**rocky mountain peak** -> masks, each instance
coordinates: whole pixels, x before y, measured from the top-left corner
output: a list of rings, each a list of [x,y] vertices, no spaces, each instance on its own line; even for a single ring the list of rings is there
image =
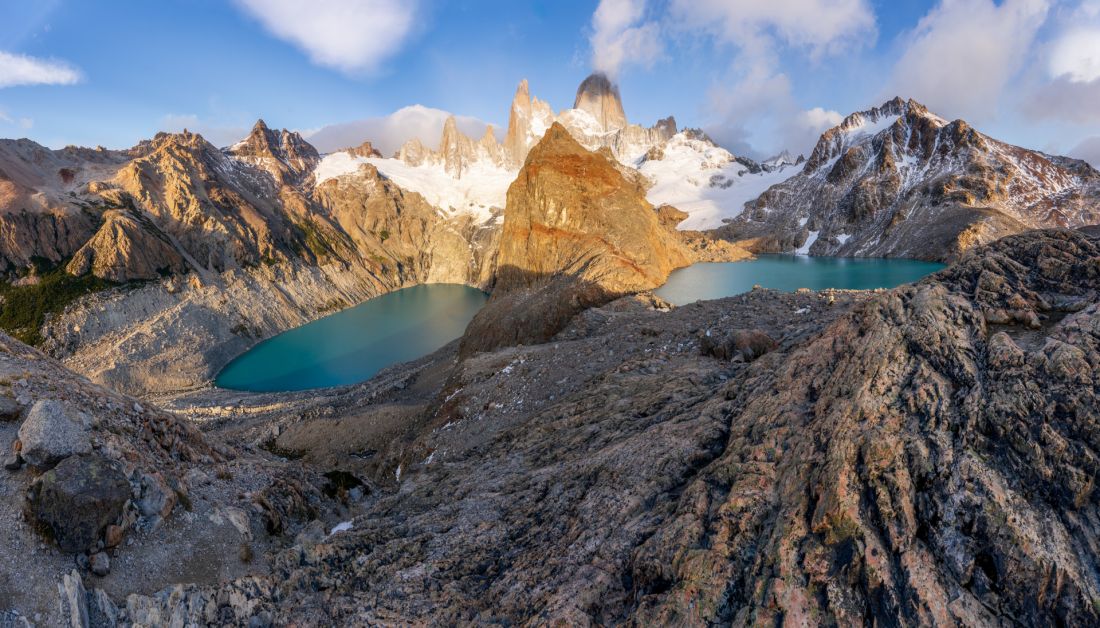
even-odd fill
[[[1100,173],[1069,160],[1006,144],[979,132],[963,120],[948,122],[914,100],[893,99],[877,107],[854,113],[823,134],[802,171],[765,192],[730,225],[738,237],[752,237],[767,231],[779,250],[797,250],[814,255],[886,255],[950,260],[966,249],[1010,233],[1050,225],[1074,227],[1096,223],[1100,218],[1096,203],[1100,195]]]
[[[277,131],[270,129],[263,120],[258,119],[248,137],[234,145],[228,151],[232,156],[260,167],[271,174],[277,181],[293,183],[298,182],[315,167],[321,158],[316,149],[297,132],[282,129]]]
[[[503,146],[503,151],[509,165],[516,167],[522,165],[531,146],[538,141],[554,117],[553,112],[547,103],[531,96],[527,79],[523,79],[518,86],[511,105],[509,121]]]
[[[873,137],[900,120],[902,126],[917,129],[921,135],[934,133],[947,124],[946,120],[932,113],[923,105],[911,99],[906,101],[900,97],[896,97],[880,106],[850,114],[838,125],[824,132],[812,152],[807,164],[807,171],[812,171],[841,156],[853,146]]]
[[[592,115],[601,125],[605,131],[609,132],[626,127],[628,123],[622,104],[618,88],[603,72],[595,72],[582,81],[577,91],[574,105],[574,109],[585,111]]]
[[[356,147],[347,149],[346,152],[354,156],[369,158],[382,158],[383,156],[381,152],[373,146],[371,142],[368,140]]]
[[[445,122],[438,153],[442,159],[445,171],[455,178],[460,178],[471,162],[475,160],[477,156],[473,140],[459,130],[455,116],[450,115]]]

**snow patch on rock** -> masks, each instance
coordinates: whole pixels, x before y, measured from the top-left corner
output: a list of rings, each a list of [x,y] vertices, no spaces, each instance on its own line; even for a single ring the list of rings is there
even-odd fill
[[[783,166],[772,172],[752,173],[728,151],[709,142],[679,132],[665,145],[661,159],[644,159],[637,169],[654,183],[647,194],[647,200],[655,206],[669,204],[689,214],[689,218],[678,225],[680,230],[705,230],[719,227],[727,220],[739,216],[747,202],[753,201],[771,186],[782,182],[801,171],[801,166]]]

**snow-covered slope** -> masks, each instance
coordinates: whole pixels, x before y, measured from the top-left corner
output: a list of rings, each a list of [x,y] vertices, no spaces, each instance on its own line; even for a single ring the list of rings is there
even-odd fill
[[[1100,222],[1100,174],[1084,162],[1012,146],[986,136],[959,119],[950,123],[916,102],[894,99],[877,108],[852,114],[838,126],[824,132],[802,171],[764,193],[722,231],[728,238],[763,238],[774,251],[802,250],[817,255],[894,256],[950,260],[962,250],[1024,229],[1056,226],[1073,227]]]
[[[703,230],[716,228],[741,213],[745,204],[755,199],[773,185],[780,183],[800,171],[801,167],[790,163],[778,162],[771,171],[752,169],[735,159],[731,153],[706,139],[687,132],[681,132],[672,137],[662,148],[641,159],[637,167],[653,184],[647,194],[647,199],[656,206],[668,204],[688,213],[690,217],[678,225],[679,229]]]
[[[380,173],[403,189],[420,194],[430,204],[440,210],[443,215],[471,214],[477,222],[484,222],[493,218],[492,208],[503,209],[508,187],[516,176],[516,171],[492,164],[486,160],[475,161],[457,178],[447,171],[442,163],[427,162],[414,166],[395,158],[368,158],[352,155],[344,151],[325,155],[314,171],[315,185],[319,185],[330,179],[345,176],[355,176],[362,164],[372,164]]]

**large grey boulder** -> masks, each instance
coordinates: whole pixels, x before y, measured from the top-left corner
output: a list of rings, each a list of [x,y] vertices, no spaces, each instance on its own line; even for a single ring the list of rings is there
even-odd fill
[[[26,512],[28,519],[55,540],[62,551],[76,553],[86,551],[94,547],[108,525],[117,522],[132,491],[126,477],[115,463],[101,456],[93,454],[70,456],[37,478],[32,484],[26,496]]]
[[[47,399],[36,401],[29,410],[18,434],[22,446],[21,455],[27,463],[41,470],[50,468],[69,456],[91,452],[90,430],[91,418],[85,413],[60,400]]]

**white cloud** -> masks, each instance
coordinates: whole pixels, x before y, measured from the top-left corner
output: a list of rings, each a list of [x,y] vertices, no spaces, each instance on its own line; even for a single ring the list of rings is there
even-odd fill
[[[0,88],[15,86],[34,85],[67,85],[74,84],[83,79],[79,70],[64,61],[50,60],[12,53],[0,51]]]
[[[614,77],[626,62],[648,67],[661,56],[663,49],[659,26],[655,21],[642,22],[645,12],[645,0],[601,0],[592,18],[593,33],[590,38],[593,68]]]
[[[736,50],[726,78],[710,91],[708,106],[713,119],[706,129],[716,140],[735,152],[757,158],[766,157],[784,148],[796,153],[809,150],[823,130],[834,124],[839,114],[819,108],[804,110],[795,100],[789,77],[781,70],[779,56],[784,48],[792,49],[813,61],[873,42],[877,36],[875,15],[867,0],[672,0],[669,9],[674,30],[694,41],[702,34],[709,37],[720,46],[727,46]]]
[[[1089,82],[1077,82],[1063,76],[1033,88],[1022,106],[1023,111],[1034,120],[1050,119],[1079,124],[1090,124],[1100,122],[1100,79]]]
[[[381,62],[398,51],[407,39],[413,27],[418,4],[417,0],[235,0],[236,4],[259,21],[273,35],[298,47],[307,53],[313,63],[349,73],[367,72],[377,69]]]
[[[31,129],[34,125],[34,119],[26,117],[22,117],[18,119],[18,124],[22,129],[27,130]]]
[[[1073,28],[1053,42],[1050,53],[1049,70],[1052,77],[1065,77],[1072,82],[1089,82],[1100,79],[1100,28]]]
[[[320,152],[331,152],[344,148],[356,146],[367,140],[385,156],[392,156],[408,139],[417,138],[430,148],[437,148],[444,124],[450,112],[419,105],[405,107],[389,115],[327,126],[305,136]],[[479,139],[484,134],[487,123],[476,118],[465,116],[455,116],[459,130],[475,139]]]
[[[248,127],[217,124],[204,120],[193,114],[167,114],[159,122],[156,130],[173,133],[181,132],[185,129],[201,135],[213,145],[221,147],[230,145],[247,136],[250,131]]]
[[[1036,47],[1035,60],[1023,84],[1015,89],[1021,93],[1021,110],[1032,120],[1054,120],[1085,125],[1100,122],[1100,0],[1090,0],[1073,7],[1060,6],[1053,14],[1050,39]]]
[[[1049,0],[1004,0],[999,4],[991,0],[944,0],[923,17],[908,37],[907,48],[893,69],[890,94],[915,98],[944,116],[986,119],[994,115],[1005,91],[1028,57],[1037,32],[1043,24],[1050,7]]]
[[[817,107],[805,111],[798,106],[793,96],[791,83],[785,74],[770,74],[767,67],[761,66],[750,72],[739,82],[715,88],[710,95],[710,104],[718,121],[705,129],[717,142],[735,153],[758,159],[765,158],[788,149],[793,154],[807,154],[816,143],[822,132],[840,123],[844,117],[838,112]]]
[[[1094,136],[1085,139],[1069,152],[1070,156],[1087,161],[1094,167],[1100,169],[1100,136]]]
[[[778,42],[794,47],[808,49],[810,56],[814,59],[874,40],[877,32],[874,12],[866,0],[672,0],[671,11],[676,18],[689,28],[708,31],[743,49]]]

